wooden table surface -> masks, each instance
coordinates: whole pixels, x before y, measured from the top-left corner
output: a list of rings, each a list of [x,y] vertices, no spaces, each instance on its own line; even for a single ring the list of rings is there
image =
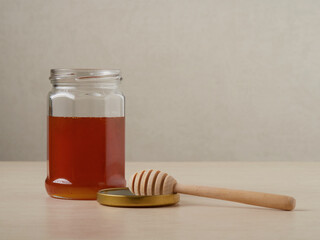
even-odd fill
[[[127,178],[134,171],[146,168],[154,168],[163,170],[176,177],[179,182],[189,184],[199,184],[291,195],[297,199],[297,206],[295,211],[290,212],[275,210],[216,200],[183,195],[179,204],[175,206],[158,208],[119,208],[103,206],[94,201],[61,200],[50,198],[46,193],[44,186],[46,171],[46,162],[0,162],[0,238],[5,240],[14,239],[117,239],[257,239],[320,239],[320,163],[310,162],[209,162],[186,163],[182,162],[150,163],[127,163],[126,168]]]

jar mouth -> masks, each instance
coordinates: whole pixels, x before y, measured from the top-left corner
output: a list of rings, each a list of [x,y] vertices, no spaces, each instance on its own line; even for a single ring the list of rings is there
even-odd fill
[[[114,82],[115,83],[121,81],[122,79],[120,70],[114,69],[68,69],[60,68],[58,69],[51,69],[50,73],[51,72],[49,80],[54,84],[57,83],[77,83],[75,82],[82,83],[110,83]]]

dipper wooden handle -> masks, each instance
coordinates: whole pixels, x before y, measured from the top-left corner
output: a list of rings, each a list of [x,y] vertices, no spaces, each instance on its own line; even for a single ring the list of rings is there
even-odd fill
[[[221,188],[202,186],[186,185],[178,184],[177,181],[166,173],[156,170],[144,170],[134,174],[128,183],[129,190],[137,195],[158,195],[165,194],[180,193],[217,199],[230,201],[265,207],[291,211],[295,208],[295,199],[289,196],[266,193]]]
[[[198,196],[218,199],[236,202],[253,205],[290,211],[295,208],[295,202],[296,202],[294,198],[289,196],[281,195],[267,193],[239,190],[212,187],[188,185],[176,184],[174,188],[174,192]]]

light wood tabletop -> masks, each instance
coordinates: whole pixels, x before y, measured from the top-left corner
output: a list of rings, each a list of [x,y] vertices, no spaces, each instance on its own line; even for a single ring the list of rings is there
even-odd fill
[[[196,162],[189,163],[183,162],[126,162],[126,179],[134,172],[141,169],[159,169],[169,173],[182,183],[250,190],[290,195],[296,198],[297,202],[295,211],[283,211],[252,206],[236,203],[192,196],[182,195],[180,203],[174,206],[155,208],[120,208],[103,206],[94,201],[59,200],[51,198],[45,193],[44,182],[46,175],[46,162],[0,162],[0,239],[8,240],[13,239],[161,239],[268,239],[320,239],[320,163],[312,162]]]

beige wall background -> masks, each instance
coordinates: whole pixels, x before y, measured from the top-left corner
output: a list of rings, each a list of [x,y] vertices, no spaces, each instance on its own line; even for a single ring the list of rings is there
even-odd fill
[[[124,74],[123,89],[127,98],[126,112],[127,116],[127,161],[134,161],[300,161],[319,161],[320,146],[320,1],[300,0],[270,0],[266,1],[250,0],[219,1],[207,0],[174,0],[170,1],[142,0],[137,1],[81,0],[32,0],[26,1],[0,0],[0,160],[46,160],[46,96],[51,87],[48,78],[50,68],[120,68]]]

